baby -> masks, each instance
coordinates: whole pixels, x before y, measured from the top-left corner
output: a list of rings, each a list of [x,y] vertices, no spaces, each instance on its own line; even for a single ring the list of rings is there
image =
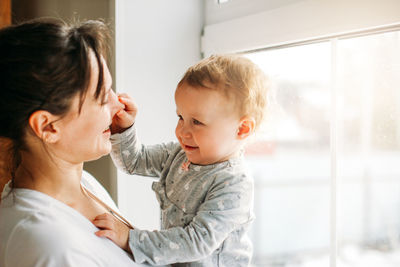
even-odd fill
[[[107,237],[132,254],[136,263],[148,263],[153,265],[194,266],[249,266],[252,254],[252,246],[248,236],[248,229],[254,218],[252,211],[253,193],[253,181],[246,170],[242,154],[245,143],[256,130],[263,119],[267,103],[268,82],[263,72],[248,59],[234,55],[216,55],[203,60],[189,68],[179,83],[175,92],[176,109],[178,120],[175,133],[179,142],[174,142],[149,146],[142,145],[138,140],[134,124],[136,113],[136,104],[126,95],[120,95],[120,102],[126,106],[115,116],[112,128],[113,134],[111,138],[113,144],[112,157],[115,164],[127,173],[161,178],[151,186],[155,192],[162,211],[162,231],[149,231],[131,228],[108,214],[99,215],[93,223],[101,229],[96,235]]]

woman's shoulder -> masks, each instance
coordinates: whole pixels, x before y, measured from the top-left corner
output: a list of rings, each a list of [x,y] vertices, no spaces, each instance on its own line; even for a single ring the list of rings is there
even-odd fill
[[[43,214],[41,212],[28,214],[20,221],[14,226],[10,234],[8,247],[11,248],[13,244],[18,244],[22,240],[28,243],[24,243],[24,247],[31,247],[25,244],[32,242],[33,247],[39,243],[42,248],[35,248],[42,250],[49,250],[55,252],[54,249],[63,249],[68,246],[68,241],[70,238],[71,233],[69,232],[66,224],[62,224],[58,221],[54,221],[56,216],[49,216],[49,214]],[[59,241],[64,240],[64,243]]]
[[[41,199],[37,199],[27,197],[20,197],[15,199],[16,204],[3,210],[7,218],[0,223],[0,232],[4,234],[3,230],[7,230],[7,239],[9,244],[18,243],[23,240],[25,242],[33,242],[42,245],[47,248],[52,248],[55,244],[58,249],[68,245],[69,240],[76,238],[77,229],[84,224],[85,220],[76,211],[69,207],[62,204],[62,203],[45,196]],[[22,202],[32,201],[32,203],[26,204]],[[54,203],[45,204],[46,201]],[[60,240],[65,241],[59,244]],[[24,244],[24,247],[29,247]]]
[[[48,216],[48,214],[44,214],[40,213],[31,213],[25,214],[24,218],[14,225],[10,231],[9,236],[3,240],[1,246],[4,246],[5,250],[1,249],[1,254],[4,254],[4,260],[11,266],[29,266],[41,262],[46,266],[60,266],[67,263],[70,260],[74,258],[73,251],[76,242],[74,240],[79,237],[73,229],[69,228],[67,223],[61,224],[60,220],[55,221],[56,216]],[[92,257],[89,255],[85,255],[85,258]]]
[[[128,254],[109,240],[104,238],[97,237],[94,233],[98,229],[93,225],[89,225],[89,220],[86,225],[83,219],[81,221],[79,216],[66,216],[62,213],[57,214],[52,212],[53,215],[37,213],[27,216],[14,227],[6,240],[1,240],[0,245],[0,265],[2,266],[3,261],[7,263],[7,266],[37,266],[40,262],[40,266],[52,267],[65,266],[85,266],[89,267],[106,266],[137,266]]]

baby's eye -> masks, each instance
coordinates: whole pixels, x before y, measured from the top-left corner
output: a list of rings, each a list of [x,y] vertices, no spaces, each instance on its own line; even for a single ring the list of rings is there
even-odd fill
[[[203,125],[203,123],[195,119],[193,119],[193,124],[196,125]]]
[[[178,115],[179,120],[183,120],[183,117],[180,115]]]

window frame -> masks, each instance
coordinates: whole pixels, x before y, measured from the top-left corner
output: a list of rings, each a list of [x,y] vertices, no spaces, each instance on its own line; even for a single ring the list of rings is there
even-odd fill
[[[400,1],[394,0],[383,0],[378,2],[374,0],[354,1],[337,0],[333,1],[307,0],[298,0],[291,4],[265,10],[267,7],[258,2],[260,13],[249,15],[243,14],[242,18],[239,12],[235,18],[213,24],[205,24],[201,39],[201,52],[204,57],[217,53],[235,53],[247,51],[255,51],[259,49],[271,49],[291,46],[350,36],[364,35],[373,32],[386,31],[391,28],[397,28],[400,24]],[[240,5],[222,5],[218,8],[207,6],[205,16],[208,17],[217,12],[235,12],[235,10],[240,9]],[[205,5],[219,5],[215,2],[212,3],[208,0]],[[242,1],[241,6],[246,10],[246,1]]]
[[[337,150],[338,128],[340,116],[336,100],[340,89],[337,85],[337,44],[340,40],[400,30],[400,1],[385,0],[379,3],[368,0],[362,3],[355,1],[332,1],[336,3],[318,2],[314,0],[310,0],[284,7],[212,25],[205,26],[202,38],[202,53],[204,57],[217,53],[246,53],[292,47],[321,42],[329,42],[331,46],[331,80],[330,84],[331,98],[330,159],[331,166],[330,175],[330,258],[329,267],[337,267],[338,241],[338,220],[340,196],[339,186],[340,182],[337,175]],[[292,14],[291,20],[278,29],[271,29],[274,27],[263,27],[263,25],[278,25],[281,18],[287,17]],[[352,9],[361,10],[357,17],[341,20]],[[308,29],[311,24],[318,25],[319,21],[321,25],[312,30]],[[304,21],[311,11],[317,15]],[[374,10],[380,11],[370,18],[370,12]],[[322,16],[326,16],[326,20],[322,20]],[[366,5],[360,9],[361,4]]]

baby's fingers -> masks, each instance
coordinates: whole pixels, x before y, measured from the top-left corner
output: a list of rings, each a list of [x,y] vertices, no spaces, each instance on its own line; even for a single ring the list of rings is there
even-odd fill
[[[128,98],[126,99],[131,99],[131,97],[126,93],[120,93],[119,92],[118,97]]]
[[[116,235],[114,231],[108,230],[101,230],[94,233],[99,237],[105,237],[111,240],[115,243],[116,243]]]
[[[97,227],[102,229],[106,229],[113,230],[114,228],[114,218],[109,214],[103,214],[98,216],[93,220],[93,224]]]
[[[96,220],[92,222],[94,223],[93,224],[97,227],[101,229],[105,229],[112,230],[114,229],[114,223],[112,221],[106,220]]]
[[[114,217],[110,214],[108,213],[104,213],[102,214],[101,214],[95,217],[94,220],[108,220],[106,219],[110,220],[113,220]]]
[[[129,122],[129,123],[133,120],[132,115],[128,113],[128,112],[124,110],[121,110],[116,113],[117,117],[115,118],[118,119],[120,124],[127,124],[125,123],[123,122]]]
[[[120,94],[118,97],[118,99],[121,103],[125,105],[125,106],[124,110],[129,113],[136,112],[137,110],[137,106],[136,104],[130,96],[126,94]]]
[[[107,212],[96,216],[93,220],[94,221],[99,220],[103,220],[114,221],[115,218],[109,213]]]

